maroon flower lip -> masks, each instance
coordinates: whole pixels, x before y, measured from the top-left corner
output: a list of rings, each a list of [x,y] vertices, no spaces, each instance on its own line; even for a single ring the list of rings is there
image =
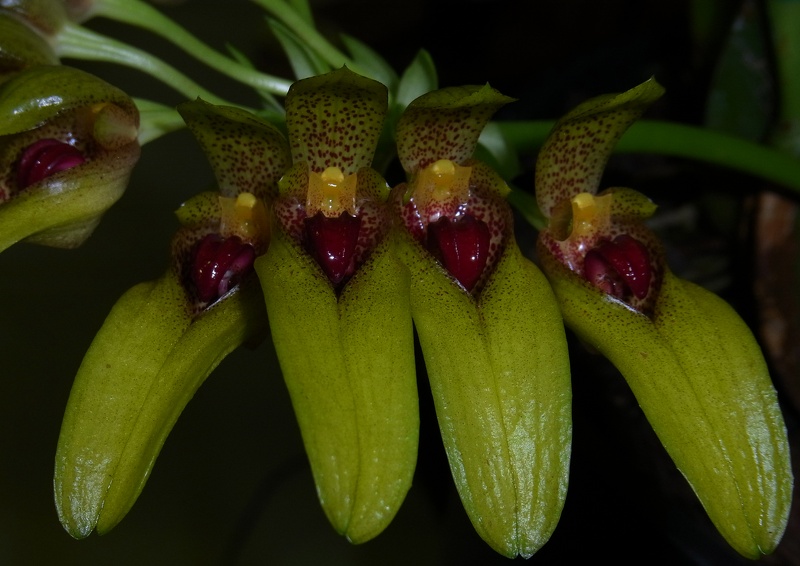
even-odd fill
[[[605,239],[601,240],[598,245],[587,253],[584,259],[584,275],[587,280],[606,293],[619,299],[626,300],[632,295],[641,300],[647,296],[653,275],[648,251],[644,245],[630,235],[623,234],[616,236],[613,240]]]
[[[208,234],[195,246],[190,274],[190,279],[199,300],[206,303],[212,303],[226,294],[237,285],[252,271],[256,255],[254,247],[237,236],[232,236],[225,238],[217,234]]]
[[[313,216],[304,220],[304,242],[306,250],[317,262],[328,277],[334,286],[339,286],[343,281],[352,276],[356,269],[357,249],[362,220],[361,216],[354,216],[343,211],[339,217],[326,217],[322,212],[318,212]]]
[[[346,177],[338,167],[330,167],[320,173],[297,169],[291,178],[295,188],[275,202],[275,216],[283,229],[318,265],[338,293],[355,274],[388,231],[388,216],[385,202],[369,191],[361,189],[379,177],[365,169]]]
[[[448,160],[440,160],[433,163],[419,173],[405,192],[409,200],[404,204],[399,196],[402,191],[398,190],[398,204],[402,221],[409,232],[458,282],[468,293],[476,293],[486,281],[498,260],[506,240],[506,234],[510,224],[509,212],[506,203],[489,188],[473,180],[473,167],[458,165]]]
[[[45,138],[37,141],[26,148],[20,158],[17,170],[17,183],[20,189],[24,189],[41,181],[57,173],[83,164],[86,160],[83,154],[75,147],[67,143],[51,138]]]
[[[487,225],[470,214],[466,214],[454,220],[447,217],[443,217],[428,226],[427,248],[460,283],[466,290],[471,292],[480,280],[486,268],[489,257],[490,247],[490,232]]]

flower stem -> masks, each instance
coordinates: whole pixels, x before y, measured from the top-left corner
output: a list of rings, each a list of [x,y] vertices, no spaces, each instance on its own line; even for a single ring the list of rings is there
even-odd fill
[[[217,71],[257,90],[283,96],[287,92],[292,81],[262,73],[243,65],[231,58],[223,55],[210,47],[156,9],[138,0],[102,0],[94,6],[92,16],[100,16],[146,29],[168,40],[190,55]]]
[[[142,146],[168,133],[181,129],[185,127],[185,123],[179,114],[175,109],[150,100],[140,99],[135,99],[134,101],[139,111],[140,119],[138,142]]]
[[[70,58],[110,62],[130,67],[146,73],[168,85],[189,99],[199,97],[214,104],[231,104],[205,89],[173,67],[151,54],[121,42],[68,22],[60,31],[55,42],[59,58]]]
[[[308,14],[297,11],[283,0],[251,0],[272,14],[292,31],[314,51],[318,53],[322,58],[334,68],[338,68],[345,65],[352,70],[360,74],[367,74],[354,62],[323,37],[307,19]]]
[[[738,170],[779,184],[800,194],[800,161],[777,150],[733,136],[693,126],[666,122],[642,120],[633,124],[622,137],[615,148],[616,153],[654,153],[697,160]],[[498,123],[503,133],[520,152],[531,151],[541,146],[554,125],[554,121],[509,121]]]

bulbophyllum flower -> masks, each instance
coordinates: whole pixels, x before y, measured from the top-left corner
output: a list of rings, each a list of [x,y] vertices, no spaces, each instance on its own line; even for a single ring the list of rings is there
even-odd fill
[[[763,357],[751,332],[730,306],[713,294],[674,275],[667,266],[658,240],[642,223],[656,209],[646,197],[630,189],[610,189],[597,193],[600,179],[612,147],[625,130],[664,90],[652,79],[627,92],[587,101],[559,120],[541,150],[536,167],[536,188],[538,204],[550,223],[539,235],[538,254],[558,299],[566,324],[581,338],[613,362],[626,379],[651,425],[680,471],[685,476],[722,536],[742,555],[755,559],[774,550],[784,533],[791,500],[792,477],[785,426]]]
[[[102,215],[123,193],[140,152],[138,140],[139,114],[132,100],[120,90],[89,74],[69,67],[41,65],[19,72],[0,86],[0,186],[0,251],[21,240],[58,247],[76,247],[86,240],[99,222]]]
[[[387,109],[387,91],[383,85],[344,69],[297,82],[289,90],[284,107],[293,167],[282,177],[274,207],[272,239],[268,252],[255,263],[264,293],[274,345],[300,427],[322,507],[335,529],[356,544],[379,535],[396,514],[411,484],[416,463],[419,421],[407,272],[396,257],[393,242],[389,236],[388,187],[380,175],[370,168]]]
[[[480,536],[498,552],[509,557],[532,555],[548,540],[559,519],[566,494],[571,444],[571,392],[568,355],[563,325],[553,294],[542,272],[522,255],[514,239],[511,210],[504,198],[509,189],[500,176],[487,165],[472,158],[481,132],[492,114],[510,99],[487,86],[450,88],[428,93],[412,102],[397,123],[398,156],[410,179],[393,190],[400,254],[411,273],[411,309],[426,364],[439,423],[454,480],[467,513]]]
[[[278,176],[290,165],[284,137],[272,126],[241,110],[212,106],[198,101],[180,106],[183,117],[208,155],[220,186],[220,193],[202,193],[184,204],[177,213],[182,225],[172,242],[172,266],[159,280],[138,284],[122,296],[112,310],[91,345],[76,376],[65,413],[57,450],[54,485],[56,504],[62,525],[73,537],[84,538],[95,529],[102,534],[114,527],[129,511],[142,490],[169,432],[189,400],[219,362],[240,344],[263,336],[268,328],[263,298],[253,268],[254,259],[265,252],[269,239],[267,204],[276,192]]]

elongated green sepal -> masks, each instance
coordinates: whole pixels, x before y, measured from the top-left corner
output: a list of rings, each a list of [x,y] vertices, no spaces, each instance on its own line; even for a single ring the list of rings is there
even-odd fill
[[[300,427],[323,509],[335,529],[356,544],[377,536],[393,519],[411,484],[416,462],[419,423],[407,272],[394,255],[390,240],[385,237],[338,295],[316,262],[284,231],[276,231],[267,253],[254,264],[264,291],[273,340]]]
[[[194,319],[187,308],[185,292],[177,276],[172,271],[157,281],[138,285],[126,293],[113,308],[87,353],[76,377],[65,414],[56,456],[55,495],[59,517],[66,530],[75,538],[85,538],[95,529],[101,534],[111,529],[125,516],[140,494],[166,438],[183,409],[209,374],[226,355],[248,338],[266,331],[266,317],[260,292],[253,278],[238,287]]]
[[[666,272],[653,319],[600,292],[572,274],[540,247],[543,260],[568,326],[605,356],[622,372],[647,418],[679,470],[684,474],[722,536],[740,553],[752,559],[773,551],[786,527],[792,491],[792,478],[786,429],[763,357],[751,332],[729,305],[708,291]]]
[[[568,355],[562,321],[552,293],[541,271],[521,255],[513,239],[507,244],[495,270],[477,300],[468,293],[406,232],[402,234],[403,259],[412,272],[412,312],[429,376],[438,419],[453,476],[466,511],[480,536],[498,552],[508,557],[533,555],[549,538],[560,517],[567,488],[571,442],[571,392]]]

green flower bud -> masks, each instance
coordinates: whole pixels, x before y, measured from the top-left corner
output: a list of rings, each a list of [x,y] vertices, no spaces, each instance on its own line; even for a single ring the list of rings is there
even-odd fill
[[[130,98],[119,90],[91,75],[75,69],[59,66],[36,66],[21,72],[0,86],[0,113],[4,118],[0,127],[0,251],[21,240],[57,247],[76,247],[86,240],[99,222],[102,215],[123,194],[140,151],[137,139],[139,119],[138,111]]]

